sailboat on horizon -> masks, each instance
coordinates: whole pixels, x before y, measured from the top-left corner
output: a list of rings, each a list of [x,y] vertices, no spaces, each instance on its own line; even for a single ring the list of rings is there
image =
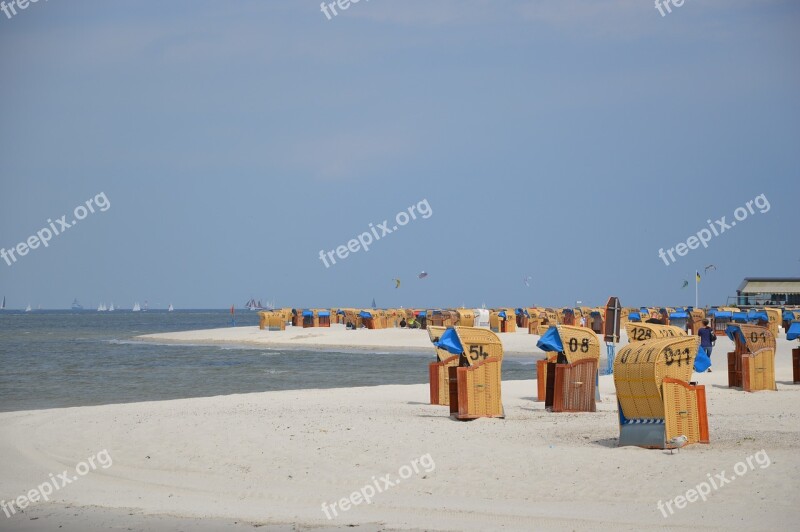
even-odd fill
[[[109,312],[116,310],[115,309],[113,302],[110,305],[110,307],[108,309]]]
[[[0,306],[0,310],[5,310],[6,308],[6,299],[4,295],[3,297],[2,303]]]
[[[108,310],[105,304],[101,302],[97,309],[98,312],[104,312]]]
[[[135,302],[135,303],[132,309],[133,312],[137,312],[141,311],[141,308],[138,302]]]
[[[28,304],[25,310],[25,312],[31,312],[32,310],[32,308],[30,304]]]
[[[167,312],[173,312],[174,310],[174,308],[172,304],[170,303],[167,310],[169,311]]]

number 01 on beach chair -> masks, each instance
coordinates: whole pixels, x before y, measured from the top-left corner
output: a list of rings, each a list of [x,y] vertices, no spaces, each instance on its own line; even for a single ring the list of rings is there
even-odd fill
[[[450,412],[456,419],[467,420],[483,417],[504,417],[501,395],[501,369],[503,354],[502,344],[496,334],[483,328],[465,327],[456,326],[446,329],[434,344],[439,358],[445,356],[442,351],[458,357],[458,364],[447,366]],[[435,376],[431,368],[431,380]],[[431,333],[432,340],[436,333]],[[437,382],[440,377],[437,372]]]
[[[673,439],[685,436],[688,444],[709,442],[705,392],[705,386],[690,383],[695,359],[698,353],[700,339],[696,335],[645,340],[628,344],[619,353],[614,362],[613,373],[619,406],[620,446],[634,445],[643,447],[665,449]]]

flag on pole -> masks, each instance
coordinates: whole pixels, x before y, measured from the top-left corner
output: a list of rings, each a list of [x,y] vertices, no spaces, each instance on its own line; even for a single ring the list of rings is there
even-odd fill
[[[700,274],[696,270],[696,282],[700,282],[701,278]]]

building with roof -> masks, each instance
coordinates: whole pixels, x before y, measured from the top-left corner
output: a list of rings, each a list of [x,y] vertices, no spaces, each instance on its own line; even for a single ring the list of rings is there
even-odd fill
[[[736,302],[737,306],[766,306],[773,305],[777,306],[794,305],[800,305],[800,278],[745,278],[737,289]]]

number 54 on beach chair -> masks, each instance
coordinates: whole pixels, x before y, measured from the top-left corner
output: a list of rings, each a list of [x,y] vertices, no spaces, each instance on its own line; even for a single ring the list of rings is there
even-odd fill
[[[652,339],[630,343],[620,351],[614,362],[613,374],[619,406],[620,446],[630,445],[662,449],[667,448],[669,442],[685,435],[687,443],[709,443],[705,387],[689,383],[701,340],[696,335]]]
[[[450,410],[451,415],[460,420],[467,420],[483,417],[504,417],[501,395],[501,369],[503,354],[502,344],[496,334],[483,328],[465,327],[456,326],[446,329],[434,344],[438,354],[441,350],[458,357],[458,366],[447,366]]]

